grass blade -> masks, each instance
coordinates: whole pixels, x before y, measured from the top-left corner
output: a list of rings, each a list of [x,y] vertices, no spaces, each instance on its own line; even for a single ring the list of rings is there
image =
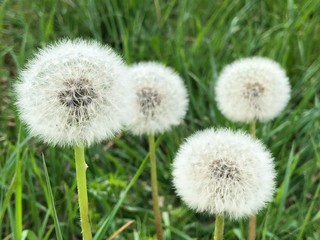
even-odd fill
[[[50,198],[49,197],[50,202],[50,206],[49,206],[51,213],[53,216],[54,223],[56,234],[58,240],[63,240],[58,218],[57,215],[55,207],[53,195],[51,186],[47,169],[45,161],[44,156],[42,156],[44,169],[45,173],[45,176],[48,190]]]
[[[107,240],[112,240],[114,239],[120,234],[133,223],[135,222],[132,220],[128,222],[118,229],[115,233],[110,236]]]
[[[123,202],[128,192],[138,179],[142,173],[144,169],[145,168],[149,158],[149,154],[147,154],[138,169],[134,176],[130,182],[127,187],[121,195],[121,196],[115,207],[113,209],[109,216],[105,219],[101,226],[98,230],[93,239],[94,240],[101,240],[107,231],[110,224]],[[163,138],[163,135],[161,135],[157,140],[155,144],[157,149]]]
[[[10,202],[10,200],[15,188],[16,188],[16,175],[14,175],[8,188],[6,196],[2,205],[2,207],[0,213],[0,222],[2,222],[5,212]]]
[[[314,207],[316,201],[318,197],[320,190],[320,185],[318,185],[317,189],[309,208],[302,225],[298,238],[298,240],[302,239],[303,236],[307,225],[310,220],[312,211]]]
[[[149,155],[150,154],[147,154],[136,173],[130,182],[127,187],[121,195],[121,196],[115,207],[113,209],[109,216],[107,217],[95,235],[93,239],[95,240],[99,240],[103,239],[103,237],[108,229],[109,226],[111,222],[115,216],[118,210],[122,204],[127,194],[131,188],[135,183],[138,179],[142,173],[148,161]]]

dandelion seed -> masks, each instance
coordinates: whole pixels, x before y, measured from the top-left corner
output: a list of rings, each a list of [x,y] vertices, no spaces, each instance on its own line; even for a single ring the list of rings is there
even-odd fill
[[[22,119],[27,125],[32,135],[40,137],[43,141],[54,145],[69,146],[77,145],[86,146],[104,139],[111,137],[120,130],[126,118],[131,116],[130,101],[134,100],[134,96],[130,88],[130,83],[125,80],[125,67],[120,57],[110,48],[93,41],[75,40],[64,40],[41,50],[30,62],[20,75],[20,82],[16,85],[17,99],[17,105]]]
[[[26,69],[21,72],[20,81],[16,86],[17,106],[22,119],[27,125],[32,135],[40,137],[45,142],[55,145],[65,145],[74,147],[77,184],[81,224],[83,239],[92,239],[91,226],[90,227],[86,177],[87,166],[85,160],[84,147],[106,138],[112,137],[115,132],[119,131],[127,117],[129,117],[131,112],[130,103],[134,97],[130,83],[126,81],[125,72],[126,68],[119,57],[109,48],[92,41],[77,40],[73,41],[63,40],[40,51],[27,65]]]
[[[133,88],[136,96],[136,100],[134,103],[134,116],[128,124],[128,128],[133,134],[138,135],[147,134],[149,142],[150,169],[152,193],[152,198],[154,215],[157,234],[157,240],[164,240],[159,204],[159,200],[157,184],[157,176],[155,148],[155,142],[154,135],[166,131],[172,126],[180,124],[186,113],[188,102],[186,89],[181,78],[170,68],[166,67],[161,64],[153,62],[142,62],[131,67],[129,71],[130,78],[134,86]]]
[[[288,78],[285,72],[278,63],[270,59],[258,57],[252,57],[238,60],[224,68],[217,82],[216,89],[215,89],[218,106],[221,112],[230,120],[249,123],[256,120],[265,121],[271,120],[281,112],[288,103],[290,96],[290,87]]]
[[[177,193],[186,203],[190,207],[200,212],[205,212],[220,216],[226,215],[236,219],[249,216],[256,213],[264,207],[267,202],[271,200],[274,190],[275,185],[274,181],[275,175],[273,160],[270,154],[260,142],[241,132],[233,132],[229,130],[218,130],[208,129],[197,133],[187,139],[178,152],[173,164],[173,180]]]
[[[130,69],[130,77],[133,83],[136,96],[136,100],[134,108],[134,116],[128,126],[129,130],[136,135],[147,134],[154,134],[161,133],[167,130],[172,126],[180,124],[186,113],[188,102],[186,89],[181,78],[173,70],[158,63],[152,62],[144,62],[134,65]]]

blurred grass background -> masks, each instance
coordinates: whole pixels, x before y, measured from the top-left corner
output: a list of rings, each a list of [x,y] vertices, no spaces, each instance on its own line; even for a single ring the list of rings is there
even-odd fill
[[[195,131],[209,127],[229,127],[235,129],[248,129],[248,126],[229,122],[218,112],[214,99],[214,84],[223,66],[241,57],[256,55],[269,57],[279,62],[287,70],[293,90],[291,100],[285,111],[277,119],[265,124],[258,124],[258,136],[271,150],[276,160],[278,188],[273,202],[259,214],[257,239],[320,239],[320,202],[319,197],[320,175],[320,103],[320,0],[261,1],[257,0],[205,0],[191,1],[183,0],[153,1],[131,0],[126,1],[106,0],[1,0],[0,5],[0,107],[0,231],[0,239],[14,239],[16,226],[14,196],[16,162],[21,159],[23,195],[23,233],[26,239],[57,239],[50,207],[50,190],[46,184],[42,159],[43,152],[49,173],[57,213],[63,237],[72,240],[81,238],[76,192],[75,171],[72,149],[53,148],[30,138],[23,127],[18,141],[20,123],[15,109],[12,88],[19,71],[38,48],[64,37],[75,38],[79,37],[95,39],[112,46],[129,63],[145,60],[159,61],[176,69],[185,80],[190,96],[189,111],[184,123],[161,137],[157,153],[159,185],[167,239],[209,239],[213,229],[213,217],[199,214],[187,209],[175,195],[171,181],[171,164],[178,147],[184,139]],[[139,167],[147,152],[147,142],[145,138],[138,138],[125,134],[119,139],[94,146],[87,150],[89,200],[93,230],[97,231],[117,202]],[[131,189],[109,227],[105,237],[109,236],[128,221],[134,220],[133,224],[120,235],[119,239],[153,239],[155,233],[150,197],[149,164]],[[246,239],[247,219],[239,222],[227,220],[226,224],[225,239]]]

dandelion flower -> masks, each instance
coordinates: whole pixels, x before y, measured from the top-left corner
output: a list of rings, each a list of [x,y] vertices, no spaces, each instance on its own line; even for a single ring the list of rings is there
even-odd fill
[[[267,121],[272,119],[280,113],[288,103],[290,96],[290,87],[288,78],[285,72],[278,63],[270,59],[258,57],[252,57],[238,60],[224,68],[217,82],[216,89],[215,89],[218,106],[221,112],[230,120],[241,122],[252,122],[256,120],[263,121]]]
[[[172,126],[180,124],[186,113],[188,102],[186,89],[181,78],[171,69],[159,63],[151,62],[143,62],[138,64],[131,66],[129,70],[129,75],[132,82],[135,95],[135,99],[133,108],[134,112],[133,117],[127,125],[128,128],[133,134],[138,135],[147,134],[149,143],[150,168],[152,195],[152,201],[155,223],[157,234],[157,239],[163,239],[163,232],[161,220],[161,215],[159,206],[157,180],[156,157],[155,140],[154,135],[166,131]]]
[[[186,113],[188,103],[187,92],[182,79],[170,68],[158,63],[152,62],[144,62],[134,65],[130,69],[130,74],[133,85],[134,91],[136,95],[136,99],[134,109],[134,116],[128,127],[132,133],[137,135],[146,134],[154,134],[161,133],[167,130],[172,126],[180,124]]]
[[[78,40],[64,40],[40,50],[33,59],[28,62],[27,66],[20,75],[20,81],[16,86],[18,110],[22,119],[27,125],[32,135],[40,137],[45,142],[55,145],[79,145],[87,146],[93,143],[113,136],[115,132],[119,131],[124,121],[126,116],[130,115],[129,101],[131,95],[129,85],[124,79],[124,65],[120,57],[110,48],[93,41]]]
[[[183,144],[178,152],[173,164],[173,180],[177,193],[186,203],[190,207],[200,212],[206,212],[211,214],[226,215],[236,219],[258,213],[272,197],[274,189],[274,182],[275,174],[273,160],[270,154],[260,142],[241,132],[233,132],[227,129],[219,130],[208,129],[197,133],[192,136]]]

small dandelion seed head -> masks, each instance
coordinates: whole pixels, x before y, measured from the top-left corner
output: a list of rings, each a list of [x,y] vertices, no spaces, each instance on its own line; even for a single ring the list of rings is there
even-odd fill
[[[223,214],[236,219],[249,216],[256,213],[264,207],[267,202],[271,200],[274,190],[275,185],[274,181],[275,175],[273,160],[270,154],[260,142],[241,132],[234,132],[224,129],[218,130],[208,129],[197,133],[187,139],[185,143],[181,146],[173,163],[173,181],[177,193],[186,203],[190,207],[200,212],[206,212],[212,214]]]
[[[258,57],[253,57],[249,58],[241,59],[232,63],[224,68],[217,82],[215,91],[216,93],[216,98],[220,111],[230,120],[242,122],[251,122],[255,120],[264,121],[270,120],[277,116],[284,108],[287,104],[290,98],[290,84],[285,72],[278,63],[270,59]]]
[[[40,50],[33,59],[29,61],[26,67],[20,74],[20,81],[16,84],[17,104],[22,120],[27,124],[31,134],[40,137],[43,141],[55,145],[79,145],[86,146],[103,139],[112,137],[114,133],[118,132],[132,111],[129,107],[134,98],[130,85],[125,74],[126,67],[124,66],[120,57],[114,53],[112,49],[93,41],[78,40],[64,40]]]
[[[170,68],[158,63],[152,62],[143,62],[132,66],[131,66],[129,71],[131,80],[134,86],[134,90],[136,97],[134,108],[134,116],[128,124],[128,128],[132,133],[137,135],[146,134],[155,134],[163,132],[167,130],[172,126],[180,124],[186,113],[188,102],[186,89],[182,79]]]

